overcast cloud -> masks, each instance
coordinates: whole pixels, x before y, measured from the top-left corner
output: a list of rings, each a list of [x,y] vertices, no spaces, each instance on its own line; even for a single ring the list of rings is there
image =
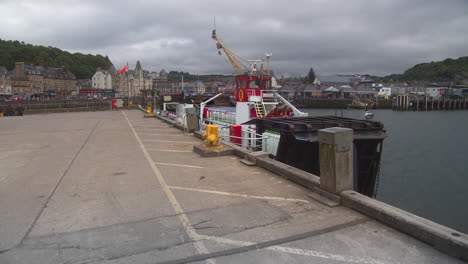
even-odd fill
[[[215,15],[218,35],[231,49],[246,59],[262,59],[264,52],[272,52],[272,67],[277,75],[304,76],[312,66],[318,74],[325,75],[343,73],[364,73],[383,75],[402,72],[416,63],[468,56],[468,0],[462,0],[405,0],[336,0],[242,1],[177,0],[169,1],[141,0],[126,1],[88,0],[73,1],[59,0],[28,1],[14,0],[0,0],[1,30],[0,38],[8,40],[18,40],[37,45],[53,46],[72,52],[108,55],[117,69],[128,61],[132,69],[139,59],[144,69],[152,71],[169,70],[188,71],[195,74],[218,73],[232,74],[233,70],[225,55],[218,57],[214,42],[210,37]]]

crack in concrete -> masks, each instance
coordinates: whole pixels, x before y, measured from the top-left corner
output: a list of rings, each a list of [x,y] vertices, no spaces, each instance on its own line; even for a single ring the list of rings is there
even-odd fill
[[[102,121],[98,121],[90,132],[80,148],[75,155],[61,177],[48,197],[43,206],[36,217],[35,218],[18,245],[14,246],[13,248],[17,247],[17,246],[22,244],[25,239],[30,233],[40,217],[45,209],[46,209],[48,204],[53,196],[57,190],[59,186],[79,155],[86,145],[94,132],[98,126],[101,122]]]
[[[227,235],[231,234],[238,233],[259,228],[275,225],[286,221],[290,219],[289,217],[285,216],[283,217],[278,218],[278,220],[268,223],[252,226],[226,226],[220,225],[222,226],[213,226],[199,227],[194,229],[197,230],[216,229],[232,229],[236,231],[224,233],[223,235]]]
[[[25,237],[24,241],[33,240],[57,236],[66,235],[76,234],[76,233],[92,231],[103,229],[110,228],[122,225],[136,224],[151,221],[157,220],[161,220],[166,218],[177,217],[183,214],[188,215],[192,214],[201,213],[208,211],[219,209],[224,207],[219,206],[219,207],[206,208],[192,211],[189,212],[173,214],[160,216],[133,221],[118,223],[108,225],[89,228],[82,229],[75,231],[69,232],[65,232],[38,236],[30,237],[27,240]],[[22,243],[11,248],[12,249],[22,244],[24,245],[26,244]],[[4,251],[0,251],[1,254]]]
[[[270,247],[316,236],[321,235],[332,232],[364,223],[368,221],[367,217],[362,219],[358,219],[345,223],[318,230],[315,230],[299,234],[281,238],[275,239],[246,246],[242,246],[222,251],[214,252],[213,253],[201,254],[185,258],[171,260],[169,261],[160,262],[157,264],[178,264],[201,261],[209,259],[213,259],[226,256],[233,255],[246,252]]]

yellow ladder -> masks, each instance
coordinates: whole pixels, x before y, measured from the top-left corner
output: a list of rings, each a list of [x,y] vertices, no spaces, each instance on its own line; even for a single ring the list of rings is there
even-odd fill
[[[264,118],[265,116],[265,110],[263,104],[264,103],[259,102],[255,102],[255,111],[256,109],[257,118]]]

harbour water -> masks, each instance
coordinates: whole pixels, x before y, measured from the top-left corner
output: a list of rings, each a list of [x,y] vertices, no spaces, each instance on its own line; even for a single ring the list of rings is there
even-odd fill
[[[381,121],[384,125],[388,135],[384,142],[379,186],[377,199],[402,209],[468,234],[468,111],[440,111],[418,112],[406,112],[387,110],[371,110],[375,114],[374,121]],[[311,116],[324,115],[335,115],[363,119],[365,111],[361,110],[301,109]]]

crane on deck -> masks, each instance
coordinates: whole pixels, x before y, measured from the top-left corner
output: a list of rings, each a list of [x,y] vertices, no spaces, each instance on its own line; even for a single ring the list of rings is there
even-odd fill
[[[261,66],[260,70],[257,70],[256,62],[262,62],[259,60],[254,60],[250,61],[243,58],[231,50],[222,42],[220,38],[218,38],[216,32],[216,28],[212,32],[212,37],[216,42],[216,46],[218,50],[218,54],[221,55],[221,49],[229,60],[235,70],[239,75],[254,74],[269,75],[263,71],[263,63]],[[269,59],[269,56],[266,57]]]

